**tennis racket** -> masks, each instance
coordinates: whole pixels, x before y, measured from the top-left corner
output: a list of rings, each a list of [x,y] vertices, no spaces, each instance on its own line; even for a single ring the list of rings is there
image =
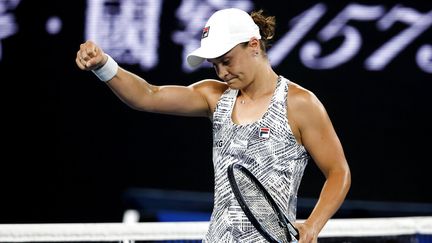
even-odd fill
[[[286,217],[268,192],[255,176],[243,166],[234,162],[228,168],[227,172],[230,185],[235,196],[240,206],[247,217],[252,224],[263,237],[270,242],[275,243],[298,241],[299,237],[298,231],[290,221]]]

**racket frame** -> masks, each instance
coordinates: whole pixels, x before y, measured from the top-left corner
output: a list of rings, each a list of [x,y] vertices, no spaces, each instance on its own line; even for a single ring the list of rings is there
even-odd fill
[[[240,206],[247,217],[261,235],[269,241],[277,243],[278,241],[269,233],[268,233],[264,227],[253,214],[249,208],[242,194],[241,193],[234,175],[234,170],[238,170],[245,174],[263,193],[264,196],[273,208],[273,210],[276,214],[278,219],[279,219],[279,223],[284,230],[287,236],[288,241],[291,242],[293,237],[298,240],[299,238],[299,232],[292,223],[288,220],[267,190],[255,176],[246,168],[242,165],[237,163],[229,164],[227,171],[228,175],[228,179],[232,190]]]

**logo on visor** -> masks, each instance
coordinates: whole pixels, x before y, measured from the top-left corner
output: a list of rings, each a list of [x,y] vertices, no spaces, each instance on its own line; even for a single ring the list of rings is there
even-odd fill
[[[203,28],[201,39],[202,37],[202,39],[208,37],[209,33],[210,26],[206,26],[208,27]]]

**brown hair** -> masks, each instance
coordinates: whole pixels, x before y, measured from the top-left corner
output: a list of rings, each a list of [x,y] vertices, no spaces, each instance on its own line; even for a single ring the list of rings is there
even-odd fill
[[[275,16],[268,16],[264,14],[262,9],[259,10],[253,11],[250,15],[254,21],[258,26],[260,30],[261,40],[261,48],[265,53],[268,47],[270,47],[270,43],[273,38],[275,34],[275,30],[276,24]]]

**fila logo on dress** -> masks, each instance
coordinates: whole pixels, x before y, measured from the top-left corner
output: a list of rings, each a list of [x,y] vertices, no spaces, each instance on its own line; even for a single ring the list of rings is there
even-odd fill
[[[268,139],[270,136],[270,128],[266,127],[261,127],[259,130],[259,137],[262,138]]]

